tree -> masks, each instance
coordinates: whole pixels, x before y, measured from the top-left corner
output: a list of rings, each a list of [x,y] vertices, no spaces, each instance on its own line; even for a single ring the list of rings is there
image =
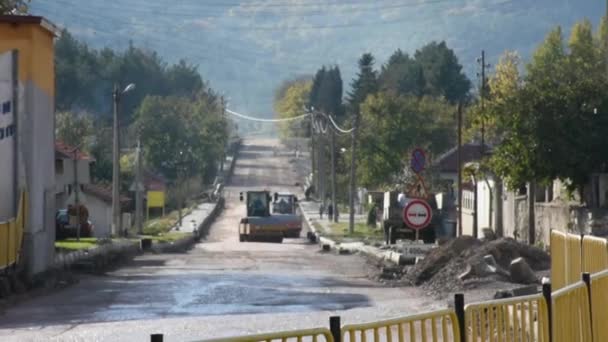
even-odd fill
[[[351,84],[351,90],[347,95],[347,101],[350,113],[357,115],[359,112],[359,107],[366,99],[368,95],[376,93],[379,90],[377,73],[374,69],[374,56],[370,53],[364,53],[358,61],[359,71],[355,78]]]
[[[290,118],[302,115],[304,108],[308,105],[312,83],[310,80],[298,80],[294,82],[289,82],[289,86],[285,88],[278,93],[282,96],[274,100],[275,102],[274,108],[277,113],[279,118]],[[306,137],[310,136],[310,120],[304,121],[292,121],[280,124],[279,128],[282,138],[294,137]]]
[[[71,112],[58,112],[56,115],[56,138],[71,146],[77,147],[78,146],[83,150],[88,151],[92,142],[93,132],[93,123],[89,115],[83,113],[79,115]]]
[[[208,181],[215,176],[215,171],[227,140],[227,134],[225,118],[220,114],[216,103],[211,103],[207,101],[205,96],[198,96],[195,101],[182,97],[172,96],[168,97],[148,96],[144,100],[136,113],[136,123],[144,150],[145,162],[171,180],[176,181],[180,178],[187,178],[200,174],[204,180]]]
[[[0,14],[23,14],[27,13],[30,0],[0,0]]]
[[[453,118],[454,108],[446,100],[429,97],[420,98],[410,95],[396,95],[386,92],[381,92],[370,96],[361,106],[361,114],[360,147],[357,152],[358,168],[358,178],[363,186],[374,187],[399,182],[402,175],[407,166],[409,152],[416,146],[423,146],[432,154],[437,154],[451,147],[455,138],[454,122]]]
[[[431,42],[415,52],[415,61],[421,65],[425,81],[425,94],[436,96],[442,96],[452,103],[456,103],[463,100],[467,97],[471,87],[471,83],[462,71],[462,65],[460,65],[458,59],[453,51],[447,47],[446,43],[442,41],[441,43]]]
[[[407,54],[404,54],[401,50],[397,50],[389,59],[387,63],[383,65],[379,76],[380,89],[387,92],[397,95],[406,95],[423,96],[425,93],[425,82],[423,70],[421,64]]]

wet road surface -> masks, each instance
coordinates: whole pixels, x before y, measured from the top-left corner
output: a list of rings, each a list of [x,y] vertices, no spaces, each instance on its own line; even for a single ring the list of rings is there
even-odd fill
[[[226,189],[226,209],[211,228],[209,236],[187,253],[141,256],[125,267],[103,276],[82,276],[79,283],[59,292],[29,300],[0,314],[0,340],[125,340],[142,339],[155,332],[164,332],[169,340],[189,340],[246,333],[310,327],[316,325],[326,326],[328,314],[336,312],[357,322],[410,313],[441,306],[415,289],[386,288],[367,279],[369,269],[364,259],[358,256],[341,256],[321,252],[318,246],[309,244],[304,238],[284,240],[283,244],[267,243],[239,243],[237,229],[239,220],[244,214],[244,205],[237,200],[239,191],[264,188],[274,191],[298,191],[294,172],[286,153],[273,156],[272,149],[276,140],[252,140],[245,143],[239,157],[232,182]]]

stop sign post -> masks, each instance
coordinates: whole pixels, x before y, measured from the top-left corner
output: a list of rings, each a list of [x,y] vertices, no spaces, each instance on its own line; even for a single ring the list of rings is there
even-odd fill
[[[415,238],[417,242],[419,238],[419,230],[426,228],[430,224],[432,217],[432,210],[430,206],[426,201],[419,199],[412,199],[405,207],[403,213],[403,219],[407,226],[415,230],[416,235]]]

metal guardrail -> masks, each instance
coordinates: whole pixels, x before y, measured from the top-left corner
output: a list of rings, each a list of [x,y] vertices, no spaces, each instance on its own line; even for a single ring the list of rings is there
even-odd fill
[[[465,335],[467,341],[502,341],[506,342],[527,341],[549,342],[549,314],[546,301],[542,294],[468,304],[465,307]]]
[[[17,217],[6,222],[0,222],[0,270],[7,269],[15,265],[19,262],[21,252],[21,248],[23,239],[24,227],[27,210],[26,194],[22,193],[18,204],[17,213],[18,211]]]
[[[552,293],[552,342],[592,342],[592,334],[591,317],[588,286],[584,281],[579,281]]]
[[[334,342],[333,336],[329,330],[325,328],[315,328],[317,329],[312,329],[292,331],[263,334],[247,336],[202,340],[198,342],[310,342]]]
[[[551,280],[553,290],[558,290],[576,282],[580,280],[580,275],[582,271],[582,249],[581,236],[552,230],[550,239],[551,265]]]
[[[444,341],[460,342],[460,334],[457,316],[454,310],[442,310],[438,311],[369,323],[344,325],[341,330],[342,337],[342,341],[354,342],[357,341],[365,342],[396,341],[402,342],[409,341],[435,342]]]
[[[593,341],[608,341],[608,329],[605,325],[608,320],[608,269],[604,270],[604,271],[591,275],[590,280],[591,310],[593,337]]]
[[[583,272],[594,273],[608,269],[608,244],[605,238],[590,236],[584,236],[582,240],[582,244],[583,258],[582,262]]]

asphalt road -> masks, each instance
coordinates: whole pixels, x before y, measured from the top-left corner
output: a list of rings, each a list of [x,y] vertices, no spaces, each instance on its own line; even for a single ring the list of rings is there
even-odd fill
[[[326,326],[330,315],[339,314],[345,322],[358,322],[409,314],[444,306],[415,289],[386,288],[368,279],[369,268],[364,259],[354,255],[342,256],[321,252],[318,246],[309,244],[304,238],[284,240],[283,244],[267,243],[239,243],[238,238],[238,223],[245,211],[244,204],[239,202],[238,193],[243,190],[264,188],[274,191],[297,191],[295,173],[286,151],[274,157],[272,150],[277,140],[251,140],[244,143],[231,184],[226,187],[227,208],[212,227],[209,236],[188,253],[141,256],[125,267],[102,276],[83,276],[78,284],[51,294],[29,300],[0,314],[0,340],[5,341],[81,341],[146,341],[151,333],[164,333],[167,341],[182,341],[267,331]]]

